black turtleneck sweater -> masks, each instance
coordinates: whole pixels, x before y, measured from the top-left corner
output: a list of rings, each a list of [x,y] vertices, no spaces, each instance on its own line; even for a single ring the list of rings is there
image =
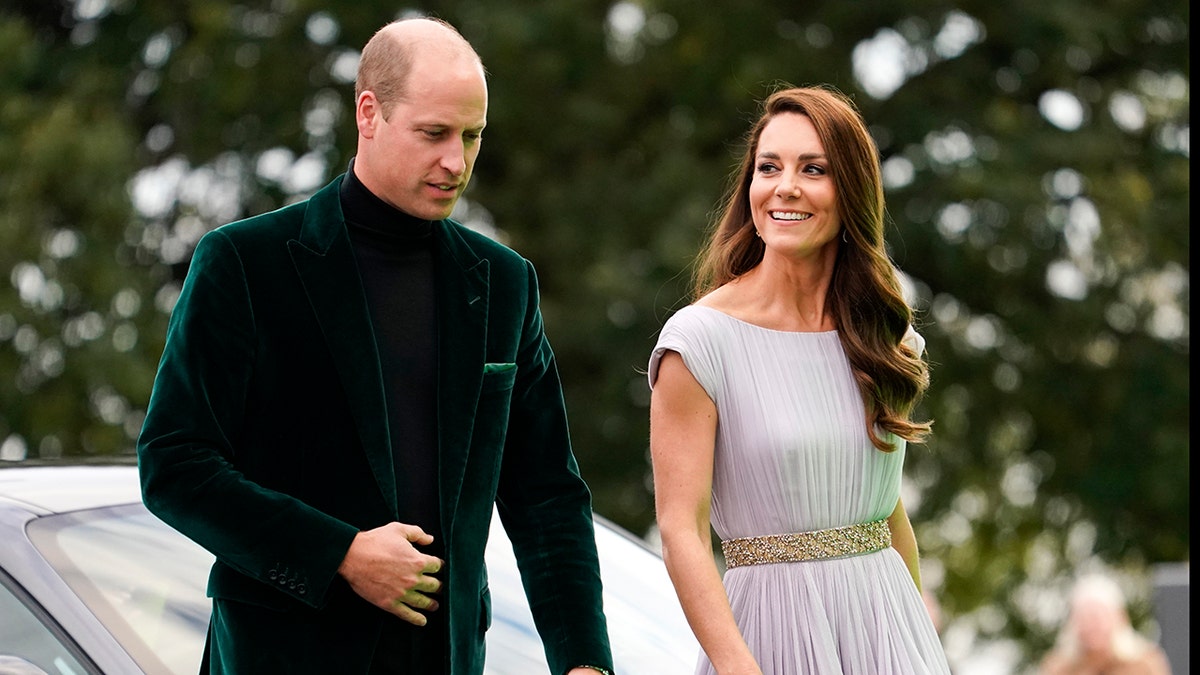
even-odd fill
[[[433,271],[433,223],[401,212],[370,192],[354,175],[352,161],[340,189],[340,200],[367,300],[382,368],[397,489],[399,522],[417,525],[435,538],[432,545],[420,548],[423,552],[446,559],[438,505],[438,447],[436,413],[437,367],[437,331]],[[370,673],[443,673],[447,642],[446,606],[428,614],[428,625],[416,627],[389,614]]]

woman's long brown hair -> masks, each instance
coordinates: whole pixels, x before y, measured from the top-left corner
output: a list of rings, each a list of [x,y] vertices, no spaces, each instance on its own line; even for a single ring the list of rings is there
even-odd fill
[[[810,118],[824,146],[836,192],[837,208],[846,238],[839,248],[827,304],[867,408],[867,432],[874,446],[888,452],[896,447],[877,432],[877,428],[911,442],[926,440],[932,423],[911,421],[910,416],[929,385],[928,363],[902,340],[913,320],[913,311],[904,298],[897,271],[886,250],[884,238],[885,210],[879,155],[875,145],[854,103],[846,96],[827,86],[777,90],[764,101],[761,115],[746,135],[744,155],[723,199],[721,211],[696,262],[693,292],[693,301],[749,271],[761,262],[765,250],[762,240],[755,235],[748,194],[755,167],[758,142],[767,123],[778,114],[797,113]]]

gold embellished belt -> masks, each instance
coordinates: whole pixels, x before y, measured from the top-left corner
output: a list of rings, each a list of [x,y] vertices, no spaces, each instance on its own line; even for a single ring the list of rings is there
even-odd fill
[[[749,565],[816,560],[869,553],[881,550],[891,545],[890,529],[885,519],[871,522],[806,532],[751,537],[723,540],[721,544],[727,568]]]

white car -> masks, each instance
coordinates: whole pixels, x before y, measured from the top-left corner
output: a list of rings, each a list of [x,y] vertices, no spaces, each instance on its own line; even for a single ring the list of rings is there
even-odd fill
[[[212,556],[150,514],[141,502],[135,465],[16,466],[0,468],[0,647],[0,674],[51,673],[57,675],[194,674],[198,669],[211,607],[204,589]],[[667,675],[692,672],[699,648],[686,623],[660,557],[637,538],[599,516],[596,521],[605,606],[617,673],[621,675]],[[512,551],[499,520],[495,516],[486,557],[493,596],[493,623],[487,635],[487,675],[531,675],[549,672],[522,589]]]

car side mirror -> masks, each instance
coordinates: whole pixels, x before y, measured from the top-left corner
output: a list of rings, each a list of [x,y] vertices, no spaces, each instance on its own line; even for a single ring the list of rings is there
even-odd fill
[[[22,657],[6,654],[0,654],[0,675],[49,675],[45,670]]]

